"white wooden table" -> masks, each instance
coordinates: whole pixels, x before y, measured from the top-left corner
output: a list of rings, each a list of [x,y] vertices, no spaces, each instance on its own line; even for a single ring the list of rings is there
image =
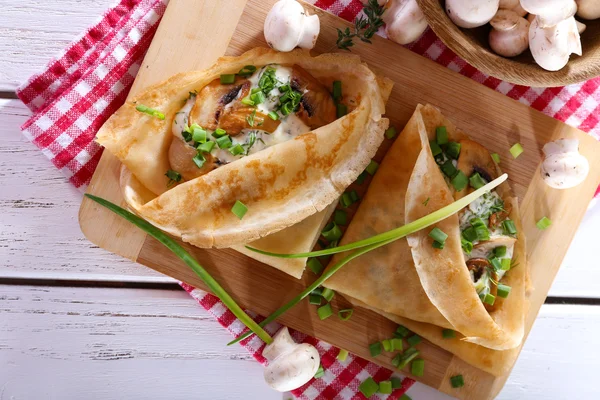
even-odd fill
[[[282,399],[281,395],[268,389],[262,379],[262,369],[242,347],[225,347],[231,336],[168,277],[110,254],[88,242],[79,230],[77,216],[81,196],[35,147],[21,136],[19,128],[30,113],[15,97],[14,89],[30,75],[38,70],[99,16],[113,0],[0,0],[0,399],[118,399],[186,399],[193,397],[211,399],[234,399],[241,398]],[[600,209],[600,205],[589,211],[574,242],[512,374],[500,399],[537,399],[598,398],[597,369],[600,352],[600,263],[597,251],[598,236],[594,229],[600,229]],[[408,393],[415,399],[442,399],[446,397],[418,383]]]

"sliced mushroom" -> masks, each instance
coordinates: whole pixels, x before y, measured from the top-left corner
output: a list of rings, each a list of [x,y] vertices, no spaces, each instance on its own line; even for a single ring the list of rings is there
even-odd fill
[[[302,95],[298,111],[296,113],[299,118],[308,126],[312,129],[316,129],[332,122],[336,119],[336,106],[330,93],[325,86],[304,69],[297,65],[293,65],[290,85],[294,90],[299,91]]]
[[[169,151],[169,160],[171,169],[180,173],[184,180],[188,181],[194,179],[211,171],[218,166],[214,157],[210,154],[203,154],[206,160],[202,168],[200,168],[194,163],[193,159],[197,153],[196,149],[179,138],[173,138]]]
[[[446,0],[446,12],[453,22],[458,26],[464,28],[473,28],[485,25],[494,17],[499,8],[499,0]]]
[[[470,140],[466,139],[460,141],[461,149],[457,164],[457,168],[463,172],[468,179],[475,172],[479,173],[482,178],[489,182],[497,178],[498,176],[495,163],[492,158],[488,150],[480,144]],[[458,199],[463,197],[474,190],[469,186],[460,192],[455,192],[455,198]]]
[[[514,11],[501,8],[490,22],[493,28],[490,32],[489,37],[490,46],[496,53],[505,57],[514,57],[524,52],[529,46],[529,22],[525,19],[521,17]]]
[[[473,272],[473,283],[476,284],[482,279],[484,279],[488,281],[486,285],[490,287],[490,294],[496,296],[497,292],[497,287],[496,282],[498,281],[498,277],[496,273],[493,269],[488,259],[484,258],[472,258],[467,260],[466,264],[469,271]],[[494,310],[494,306],[486,303],[483,303],[487,311],[490,312]]]

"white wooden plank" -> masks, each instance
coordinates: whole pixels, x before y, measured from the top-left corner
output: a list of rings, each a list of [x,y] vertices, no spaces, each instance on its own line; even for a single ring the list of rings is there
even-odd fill
[[[63,0],[57,1],[35,0],[28,1],[14,0],[0,0],[0,66],[0,90],[13,90],[31,75],[38,72],[54,57],[90,25],[94,23],[115,0]]]

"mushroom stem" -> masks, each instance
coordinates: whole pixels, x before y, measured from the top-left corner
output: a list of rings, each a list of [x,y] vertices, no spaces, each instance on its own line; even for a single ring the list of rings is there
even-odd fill
[[[505,57],[514,57],[524,52],[529,46],[528,40],[529,26],[529,22],[525,19],[521,17],[515,12],[511,10],[499,10],[495,17],[490,22],[493,28],[490,32],[489,37],[490,47],[498,54]]]

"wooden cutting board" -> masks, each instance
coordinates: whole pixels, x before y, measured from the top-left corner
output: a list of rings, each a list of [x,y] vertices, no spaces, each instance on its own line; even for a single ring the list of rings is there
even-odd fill
[[[375,71],[392,79],[396,84],[387,106],[387,115],[399,132],[419,103],[431,103],[478,141],[501,156],[501,165],[520,199],[534,287],[526,328],[529,332],[570,243],[600,180],[600,144],[585,134],[458,74],[385,39],[375,37],[372,44],[357,42],[352,52],[359,55]],[[159,82],[178,72],[209,67],[221,54],[236,55],[258,46],[265,46],[262,29],[265,16],[275,0],[171,0],[129,96],[152,84]],[[314,277],[309,271],[301,281],[231,250],[212,250],[200,249],[184,245],[242,306],[266,316],[300,292]],[[200,288],[207,289],[191,270],[154,239],[85,198],[78,214],[82,231],[94,244]],[[279,319],[281,323],[330,343],[393,370],[390,356],[386,354],[371,359],[367,344],[392,336],[396,324],[372,312],[357,308],[349,322],[333,318],[320,321],[313,306],[304,301]],[[425,342],[418,346],[427,364],[425,375],[417,380],[456,397],[467,399],[482,399],[495,397],[508,376],[498,378],[468,365],[441,348]],[[579,138],[581,150],[591,163],[591,174],[581,186],[565,191],[552,190],[542,182],[539,173],[543,144],[561,137]],[[87,192],[123,204],[118,184],[119,161],[105,151]],[[336,52],[336,27],[351,26],[342,19],[308,5],[304,6],[321,18],[321,33],[314,53]],[[460,373],[464,375],[466,384],[462,389],[451,389],[449,377]],[[517,141],[524,146],[526,152],[515,161],[507,150]],[[534,223],[544,216],[550,217],[554,224],[547,231],[539,231]],[[333,300],[334,309],[347,305],[340,295]],[[390,145],[387,140],[377,156],[381,156]]]

